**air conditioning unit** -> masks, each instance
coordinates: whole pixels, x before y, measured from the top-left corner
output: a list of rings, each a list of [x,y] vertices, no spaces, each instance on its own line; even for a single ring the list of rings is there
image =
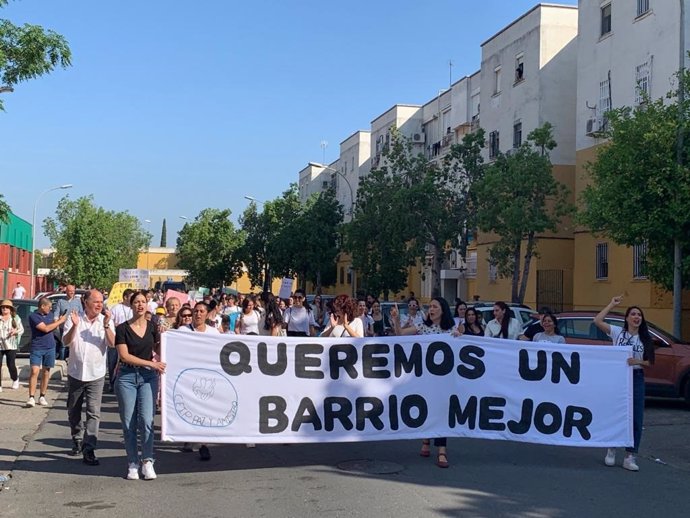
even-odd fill
[[[412,136],[412,141],[416,143],[423,143],[424,141],[424,135],[421,133],[414,133]]]
[[[589,136],[594,136],[594,135],[598,129],[598,123],[596,118],[591,118],[586,121],[586,135]]]

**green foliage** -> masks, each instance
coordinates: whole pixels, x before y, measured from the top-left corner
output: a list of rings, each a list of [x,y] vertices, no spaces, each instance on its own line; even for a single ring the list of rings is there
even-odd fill
[[[683,254],[682,276],[684,288],[690,287],[690,218],[690,169],[686,166],[690,151],[690,133],[686,122],[690,116],[690,102],[679,103],[675,92],[671,92],[665,100],[647,101],[640,110],[627,107],[611,111],[607,115],[609,123],[608,143],[599,149],[596,161],[587,166],[592,182],[582,193],[583,208],[579,220],[594,232],[609,238],[617,244],[630,246],[648,241],[647,260],[647,273],[649,278],[669,290],[673,290],[673,244],[675,239],[679,240]],[[683,167],[677,163],[677,140],[680,119],[683,125]],[[690,84],[687,73],[683,79],[686,90]]]
[[[139,220],[126,212],[107,211],[94,205],[92,196],[77,199],[73,201],[65,196],[58,204],[55,218],[47,218],[44,222],[44,230],[55,250],[54,267],[57,271],[58,278],[69,280],[78,285],[88,286],[103,289],[111,287],[119,278],[119,268],[135,268],[140,250],[149,242],[150,234],[141,228]]]
[[[477,220],[479,229],[485,232],[494,232],[498,237],[498,242],[490,248],[490,257],[503,277],[512,277],[512,302],[523,302],[525,294],[531,259],[535,253],[535,239],[537,234],[558,229],[561,219],[574,208],[567,202],[568,192],[565,186],[556,181],[552,174],[552,167],[548,152],[555,147],[551,124],[547,123],[529,134],[527,142],[509,154],[500,154],[493,163],[486,168],[484,175],[474,187],[477,204]],[[526,249],[522,250],[522,241],[526,239]]]
[[[318,287],[332,284],[336,281],[335,268],[338,251],[339,226],[342,219],[342,208],[335,198],[334,193],[329,191],[313,196],[304,206],[300,202],[296,184],[292,184],[281,197],[263,204],[263,210],[259,213],[255,203],[250,204],[239,221],[246,237],[241,255],[253,286],[262,286],[266,289],[270,289],[270,280],[276,276],[299,276],[303,285],[308,279]]]
[[[5,223],[9,223],[10,217],[11,208],[4,199],[4,195],[0,193],[0,222]]]
[[[235,228],[230,219],[231,211],[208,208],[201,211],[194,221],[184,225],[177,238],[177,253],[179,267],[188,270],[187,279],[193,284],[200,286],[215,287],[230,284],[242,274],[242,265],[238,255],[243,243],[243,234]]]
[[[36,25],[26,24],[20,27],[16,26],[6,19],[0,19],[0,86],[7,86],[11,87],[20,82],[35,78],[53,71],[58,66],[65,68],[71,65],[71,51],[65,38],[61,35]],[[0,8],[7,4],[7,0],[0,0]],[[0,101],[0,110],[4,109],[1,99]]]
[[[440,295],[440,274],[446,246],[450,244],[465,253],[468,233],[474,228],[472,218],[474,202],[470,187],[481,175],[482,166],[481,149],[484,144],[484,131],[466,135],[461,144],[455,145],[441,163],[434,163],[422,154],[413,155],[410,142],[394,128],[391,132],[391,142],[382,167],[371,172],[360,184],[354,221],[347,225],[345,245],[353,257],[353,266],[362,273],[366,288],[373,293],[383,293],[386,299],[388,291],[398,291],[407,285],[407,267],[426,260],[426,247],[430,247],[432,258],[432,295]]]
[[[162,223],[161,236],[160,243],[160,247],[167,247],[167,228],[166,219],[164,218]]]

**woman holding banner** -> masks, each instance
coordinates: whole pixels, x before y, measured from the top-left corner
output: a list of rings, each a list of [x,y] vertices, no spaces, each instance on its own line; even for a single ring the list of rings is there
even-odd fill
[[[622,466],[626,470],[639,471],[635,456],[638,452],[643,428],[645,385],[643,367],[654,364],[655,358],[654,346],[642,310],[636,306],[629,307],[625,314],[623,328],[605,322],[605,318],[610,311],[621,303],[623,296],[617,296],[612,298],[611,302],[600,312],[594,317],[594,324],[611,338],[614,346],[624,346],[632,348],[632,357],[627,359],[627,363],[631,368],[633,380],[633,435],[634,443],[632,448],[626,446],[626,454]],[[614,466],[616,462],[616,452],[614,448],[608,448],[604,463],[608,466]]]
[[[457,336],[458,333],[454,332],[455,323],[447,301],[441,297],[436,297],[431,300],[426,320],[412,327],[401,328],[399,312],[397,304],[391,309],[391,316],[394,333],[398,335],[435,334],[452,334]],[[434,438],[434,446],[438,447],[437,460],[436,465],[441,468],[449,468],[447,453],[447,438]],[[420,453],[421,457],[430,457],[430,439],[425,439],[422,443],[422,447]]]

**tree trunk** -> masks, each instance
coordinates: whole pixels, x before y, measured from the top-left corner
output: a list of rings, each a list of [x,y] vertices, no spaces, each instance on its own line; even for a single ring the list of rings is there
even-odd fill
[[[511,289],[511,302],[515,303],[518,302],[518,289],[519,279],[521,260],[521,239],[519,239],[514,243],[513,260],[512,276]]]
[[[432,298],[435,297],[441,297],[441,273],[443,258],[441,247],[435,244],[433,246],[433,251],[432,268],[431,272],[432,276],[432,289],[431,294]]]
[[[533,231],[528,234],[525,257],[524,258],[524,265],[523,270],[518,297],[518,301],[520,304],[524,303],[524,299],[526,291],[529,275],[532,257],[535,244],[535,236]]]
[[[674,241],[674,259],[673,282],[673,335],[682,339],[682,258],[682,254],[680,241],[677,237]]]

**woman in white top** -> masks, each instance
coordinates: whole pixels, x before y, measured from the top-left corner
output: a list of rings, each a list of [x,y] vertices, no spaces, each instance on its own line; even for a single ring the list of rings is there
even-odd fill
[[[322,336],[329,337],[340,337],[344,336],[355,337],[364,337],[364,331],[362,319],[355,317],[356,307],[356,303],[347,295],[342,294],[336,297],[332,303],[332,311],[330,315],[330,325],[323,331]]]
[[[417,299],[411,298],[408,301],[408,313],[407,317],[401,325],[402,328],[407,328],[409,327],[416,328],[417,326],[425,321],[425,316],[423,312],[420,308],[420,305]]]
[[[236,324],[235,333],[237,334],[250,335],[259,335],[259,325],[260,315],[255,309],[254,297],[246,296],[242,303],[242,310]]]
[[[0,305],[0,368],[1,370],[3,357],[7,357],[7,364],[9,373],[12,380],[12,388],[16,390],[19,388],[18,372],[16,365],[16,356],[19,342],[24,332],[24,329],[20,318],[16,315],[16,311],[11,300],[4,300]],[[2,391],[1,378],[0,379],[0,392]]]
[[[510,317],[511,313],[509,308],[505,302],[499,301],[494,303],[493,309],[494,319],[489,322],[485,329],[485,336],[490,337],[517,340],[523,329],[517,319]]]
[[[623,468],[632,471],[639,471],[635,456],[638,451],[643,428],[645,388],[644,372],[643,368],[655,364],[655,354],[654,345],[645,319],[642,310],[636,306],[629,307],[625,314],[624,327],[611,325],[604,320],[607,314],[622,302],[622,296],[612,297],[611,302],[600,312],[594,317],[594,324],[601,330],[611,337],[614,346],[623,346],[632,348],[632,357],[627,358],[627,363],[631,368],[633,391],[633,435],[634,443],[632,448],[626,446],[626,455],[622,464]],[[606,466],[614,466],[616,462],[616,452],[614,448],[608,448],[605,460]]]
[[[316,326],[313,313],[306,300],[304,290],[298,289],[295,293],[293,299],[293,305],[286,310],[284,316],[285,326],[288,336],[314,336],[314,330]]]

